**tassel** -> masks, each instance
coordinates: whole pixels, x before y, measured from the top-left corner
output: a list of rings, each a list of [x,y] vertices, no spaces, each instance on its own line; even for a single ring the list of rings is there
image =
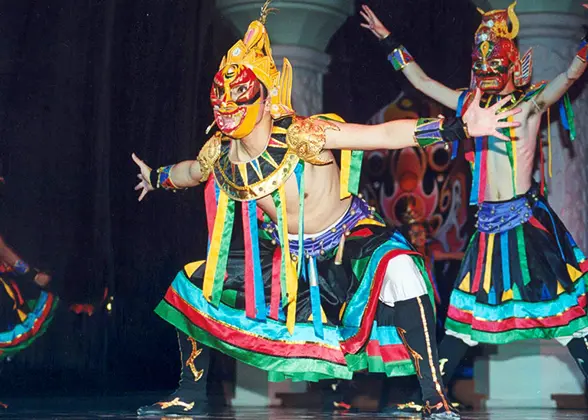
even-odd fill
[[[493,253],[494,248],[495,234],[491,233],[487,236],[486,254],[484,274],[484,279],[483,288],[488,294],[491,290],[492,276]]]
[[[508,239],[509,231],[499,233],[500,241],[500,250],[502,270],[503,290],[505,292],[511,289],[511,285],[510,264],[509,252]]]
[[[347,198],[353,194],[356,195],[359,193],[360,178],[364,151],[360,151],[342,150],[341,154],[340,199],[344,199]]]
[[[320,297],[320,291],[318,281],[318,271],[315,257],[310,257],[309,262],[309,282],[311,302],[311,308],[315,335],[321,338],[324,338],[324,332],[322,318],[322,313]]]
[[[463,112],[463,108],[466,96],[467,96],[468,91],[466,90],[459,95],[458,101],[457,110],[456,108],[457,117],[461,117]],[[453,160],[457,157],[459,146],[458,142],[454,141],[453,143],[452,141],[452,149],[451,160]]]
[[[574,141],[576,137],[575,118],[569,95],[567,92],[559,103],[560,115],[562,123],[565,129],[569,131],[570,140]]]
[[[206,184],[204,193],[205,195],[205,206],[208,232],[209,244],[212,237],[217,210],[218,205],[218,201],[219,189],[215,181],[214,177],[210,177],[210,178]]]
[[[551,123],[550,108],[548,108],[547,111],[547,115],[548,123],[547,127],[548,137],[548,174],[551,179],[552,177],[552,150],[551,129]]]
[[[281,247],[277,246],[274,252],[272,263],[272,278],[271,287],[270,310],[270,314],[269,316],[271,319],[278,320],[280,316],[280,312],[281,304],[280,306],[281,288],[281,259],[282,261],[281,252]]]
[[[545,159],[543,147],[542,139],[540,139],[539,142],[540,166],[539,164],[540,176],[540,191],[542,196],[545,196]]]
[[[242,203],[243,230],[245,249],[245,271],[244,275],[245,285],[245,305],[246,315],[248,318],[255,319],[262,321],[266,321],[266,312],[265,303],[264,286],[261,268],[259,244],[259,237],[257,219],[257,205],[255,200]]]
[[[523,286],[529,284],[531,280],[529,272],[528,261],[526,251],[525,241],[523,229],[524,225],[520,225],[516,227],[516,233],[517,247],[519,255],[520,266],[523,279]]]
[[[296,271],[292,263],[291,259],[288,236],[288,223],[286,207],[286,199],[285,186],[281,185],[273,194],[274,203],[276,207],[278,220],[278,228],[282,250],[281,267],[282,301],[282,306],[287,306],[286,320],[288,331],[292,334],[295,326],[296,304],[298,281]]]
[[[510,163],[512,170],[512,179],[513,195],[516,195],[517,191],[516,187],[517,171],[517,145],[515,140],[516,138],[515,132],[515,128],[512,126],[509,130],[509,135],[510,141],[506,144],[510,147],[511,153],[508,158],[512,158]],[[511,116],[507,118],[507,122],[514,122],[514,118],[515,117]]]
[[[298,268],[297,272],[299,278],[303,276],[303,267],[305,267],[304,260],[304,233],[305,229],[304,224],[304,210],[305,190],[304,167],[304,162],[300,161],[295,170],[295,175],[297,180],[299,193],[299,215],[298,238],[298,244],[299,248],[298,255]]]
[[[226,269],[233,228],[235,203],[226,193],[221,190],[219,194],[218,207],[216,213],[212,237],[210,243],[203,284],[203,293],[206,299],[215,306],[220,305],[221,296],[226,273]]]

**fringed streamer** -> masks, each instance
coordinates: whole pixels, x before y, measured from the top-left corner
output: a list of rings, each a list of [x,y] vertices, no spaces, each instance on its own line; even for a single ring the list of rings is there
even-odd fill
[[[299,215],[298,238],[298,242],[299,248],[297,262],[298,260],[298,267],[297,272],[299,278],[304,275],[303,271],[304,263],[304,233],[305,229],[304,224],[304,210],[305,190],[304,167],[304,162],[301,160],[295,169],[295,174],[298,186],[299,196]]]
[[[219,194],[218,204],[206,266],[203,284],[203,293],[206,299],[211,303],[216,306],[220,303],[223,285],[226,273],[226,269],[234,221],[235,202],[229,198],[227,194],[221,190]]]
[[[575,118],[569,95],[567,92],[560,101],[559,106],[560,114],[562,123],[565,129],[569,131],[570,140],[574,141],[576,137]]]
[[[526,252],[524,235],[523,228],[524,225],[519,225],[516,229],[517,247],[519,255],[520,264],[523,280],[523,284],[526,285],[531,281],[529,272],[527,255]]]
[[[545,204],[541,202],[537,202],[537,206],[546,212],[552,224],[553,232],[557,232],[557,226],[555,220],[553,216],[552,211],[549,210]],[[562,259],[566,260],[566,258],[560,239],[559,235],[556,234],[552,236],[554,236],[556,240],[560,254],[562,257]]]
[[[321,338],[324,338],[324,334],[322,318],[322,314],[320,296],[320,291],[318,281],[318,271],[316,259],[315,257],[310,257],[309,262],[309,283],[311,302],[311,308],[315,335]]]
[[[473,155],[474,161],[472,169],[472,186],[470,194],[470,205],[474,205],[478,204],[480,185],[481,167],[482,153],[483,147],[484,141],[483,143],[484,138],[478,136],[475,140],[475,152]]]
[[[514,168],[515,163],[516,155],[516,146],[513,141],[508,141],[510,142],[506,142],[506,150],[509,161],[511,168]],[[515,180],[516,178],[514,174],[514,169],[513,170],[512,183],[513,191],[513,195],[516,195],[516,184]]]
[[[509,231],[500,234],[500,243],[501,259],[502,267],[503,289],[505,291],[511,290],[511,278],[510,271],[508,239]]]
[[[487,244],[486,259],[485,263],[484,280],[483,287],[487,294],[490,292],[491,284],[491,278],[494,246],[495,234],[491,233],[492,234],[488,234]]]
[[[463,115],[463,109],[465,101],[466,98],[469,92],[469,90],[464,90],[460,95],[458,99],[458,102],[456,110],[456,116],[458,117],[462,117]]]
[[[510,141],[506,144],[511,145],[512,153],[512,159],[510,163],[512,170],[512,178],[513,196],[517,195],[516,181],[517,177],[517,149],[515,129],[516,128],[512,127],[508,130],[509,136]],[[507,119],[508,122],[514,122],[514,116],[509,116]]]
[[[462,116],[463,108],[468,91],[466,90],[461,93],[458,99],[458,103],[456,111],[457,115],[457,117],[461,117]],[[454,141],[453,143],[452,141],[452,149],[451,160],[453,160],[457,157],[459,146],[458,142]]]
[[[286,323],[289,332],[293,333],[295,321],[297,288],[297,280],[296,271],[292,263],[289,247],[288,234],[288,222],[286,206],[286,199],[285,186],[282,185],[272,194],[277,211],[278,221],[278,228],[282,252],[281,276],[282,292],[282,305],[287,307]]]
[[[344,199],[353,194],[355,195],[359,194],[359,190],[361,171],[364,151],[341,150],[341,163],[340,186],[340,198]]]
[[[545,196],[545,163],[545,159],[543,147],[542,140],[543,139],[539,138],[539,145],[538,143],[539,149],[540,163],[539,167],[540,173],[540,192],[542,196]]]
[[[478,142],[476,142],[476,156],[481,155],[480,161],[478,166],[479,170],[478,202],[479,204],[485,200],[485,194],[488,181],[488,177],[487,162],[488,157],[489,137],[483,137],[481,143],[480,147],[478,147]],[[490,97],[485,107],[488,108],[492,102]],[[514,156],[515,161],[517,156]],[[514,147],[513,150],[514,153]]]
[[[488,302],[491,304],[496,304],[497,302],[497,298],[495,288],[493,285],[490,289],[490,290],[488,293]]]
[[[548,121],[547,122],[548,144],[548,174],[551,179],[552,177],[552,149],[551,128],[551,123],[550,108],[548,108],[547,111],[547,117]]]
[[[256,319],[262,321],[266,321],[266,314],[264,288],[261,266],[259,244],[259,238],[257,218],[257,204],[255,200],[242,202],[242,213],[245,251],[245,271],[244,275],[245,291],[245,311],[248,318]]]
[[[218,199],[218,187],[213,177],[211,177],[206,184],[204,192],[205,196],[205,205],[208,233],[209,243],[212,237],[215,220],[217,211]]]
[[[281,306],[280,304],[281,290],[281,266],[282,256],[281,247],[276,247],[274,251],[272,262],[272,273],[271,288],[270,309],[270,313],[269,317],[272,319],[277,320],[279,319],[280,310]]]
[[[479,156],[479,161],[477,167],[479,168],[478,183],[478,192],[477,203],[482,203],[485,199],[485,193],[486,191],[488,174],[487,169],[488,148],[488,144],[489,140],[488,137],[482,137],[481,142],[480,151],[477,146],[476,154],[477,160]]]
[[[477,260],[475,273],[473,283],[471,289],[472,293],[477,293],[479,289],[480,285],[481,277],[483,266],[486,247],[486,233],[480,231],[479,236],[479,251],[477,256]]]

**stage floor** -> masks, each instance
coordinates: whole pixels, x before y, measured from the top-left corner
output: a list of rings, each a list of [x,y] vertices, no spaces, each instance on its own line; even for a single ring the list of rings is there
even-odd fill
[[[90,419],[136,419],[135,411],[137,407],[153,402],[159,393],[142,393],[140,394],[123,394],[116,396],[94,396],[72,397],[59,396],[39,398],[0,398],[1,402],[8,405],[7,409],[0,409],[0,420],[9,419],[21,420],[30,419],[48,420],[71,419],[81,420]],[[401,418],[373,412],[368,412],[337,414],[321,412],[315,409],[255,408],[246,407],[228,409],[218,413],[205,416],[163,417],[171,420],[207,419],[224,420],[281,420],[310,419],[325,420],[384,419]],[[537,409],[496,409],[487,411],[462,411],[462,420],[573,420],[588,419],[588,411]],[[161,417],[148,417],[152,419],[161,419]]]
[[[332,419],[344,420],[363,419],[385,419],[400,418],[387,415],[369,412],[359,413],[339,414],[335,415],[308,410],[271,409],[251,408],[243,408],[206,416],[164,417],[164,419],[186,420],[193,419],[242,420],[259,420]],[[9,408],[0,414],[0,418],[20,420],[29,419],[51,420],[66,419],[77,419],[81,420],[88,419],[137,419],[132,411],[113,411],[109,410],[99,411],[90,410],[86,411],[78,409],[70,411],[66,409],[51,411],[29,409],[13,410]],[[573,420],[588,419],[588,411],[582,412],[576,411],[540,409],[533,410],[527,409],[510,409],[506,410],[494,410],[486,412],[462,412],[462,420],[517,420],[521,419],[536,420]],[[153,419],[162,417],[149,417]]]

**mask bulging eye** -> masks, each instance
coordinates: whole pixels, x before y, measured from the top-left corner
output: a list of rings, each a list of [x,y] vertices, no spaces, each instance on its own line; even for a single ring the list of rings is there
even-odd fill
[[[214,89],[216,95],[219,100],[223,96],[225,92],[224,88],[219,86],[215,86]]]
[[[490,67],[494,68],[498,67],[502,65],[502,61],[498,59],[493,59],[492,61],[491,59],[489,63]]]

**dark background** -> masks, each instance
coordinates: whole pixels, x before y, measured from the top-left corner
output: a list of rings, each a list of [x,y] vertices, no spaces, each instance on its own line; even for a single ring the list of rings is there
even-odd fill
[[[102,306],[92,316],[75,315],[63,304],[48,332],[30,347],[2,365],[0,394],[70,393],[171,388],[176,383],[179,366],[174,331],[151,312],[181,265],[204,257],[206,237],[202,191],[197,189],[179,193],[155,193],[139,204],[133,188],[136,183],[136,169],[129,156],[134,151],[154,167],[194,157],[205,140],[205,129],[212,119],[208,98],[210,82],[224,53],[240,36],[215,9],[213,0],[0,0],[0,151],[7,184],[0,201],[0,232],[27,260],[54,273],[54,286],[66,302],[95,302],[101,299],[105,286],[114,299],[111,313]],[[455,88],[469,85],[470,41],[480,18],[468,0],[388,0],[366,1],[402,41],[429,75]],[[401,74],[395,74],[371,34],[360,28],[358,15],[348,18],[327,49],[333,60],[325,78],[324,109],[353,122],[364,122],[408,86]]]

